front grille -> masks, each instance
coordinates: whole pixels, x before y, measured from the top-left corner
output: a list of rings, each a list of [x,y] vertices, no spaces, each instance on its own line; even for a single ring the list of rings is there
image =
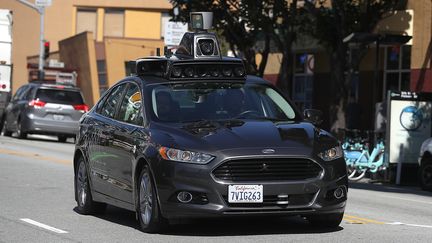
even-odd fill
[[[233,207],[239,207],[250,208],[250,207],[254,208],[269,207],[277,206],[281,207],[294,206],[305,206],[312,202],[313,199],[315,195],[315,193],[309,193],[307,194],[294,194],[288,195],[288,199],[281,199],[276,195],[264,195],[263,199],[263,203],[230,203],[228,202],[228,198],[225,194],[223,197],[228,206]],[[286,201],[289,203],[283,204],[278,204],[278,201]]]
[[[236,182],[251,181],[283,181],[302,180],[316,178],[320,175],[322,168],[316,163],[308,159],[296,158],[272,158],[270,159],[249,159],[228,161],[216,168],[213,172],[214,177],[220,180]]]

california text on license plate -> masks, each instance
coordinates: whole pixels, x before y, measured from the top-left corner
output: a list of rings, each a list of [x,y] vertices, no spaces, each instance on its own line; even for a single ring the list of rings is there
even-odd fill
[[[229,185],[228,188],[228,202],[231,203],[262,203],[263,201],[263,186],[261,185]]]

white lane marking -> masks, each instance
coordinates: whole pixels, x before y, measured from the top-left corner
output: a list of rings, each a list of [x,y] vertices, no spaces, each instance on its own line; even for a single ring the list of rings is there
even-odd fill
[[[410,199],[399,197],[388,196],[380,195],[383,197],[389,198],[402,200],[414,202],[428,204],[432,204],[432,202],[430,201],[426,201],[418,200]]]
[[[19,219],[25,222],[39,227],[48,230],[52,231],[56,233],[64,234],[69,232],[63,230],[52,227],[48,225],[43,224],[33,220],[26,218]]]
[[[396,222],[392,223],[386,223],[389,225],[403,225],[417,227],[428,228],[432,228],[432,225],[425,225],[411,224],[407,224],[399,222]]]

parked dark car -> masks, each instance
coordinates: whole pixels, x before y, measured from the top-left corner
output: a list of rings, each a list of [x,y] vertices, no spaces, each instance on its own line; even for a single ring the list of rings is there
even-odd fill
[[[38,83],[30,83],[19,88],[6,108],[6,112],[3,130],[5,136],[11,136],[14,131],[19,138],[26,138],[28,134],[42,134],[58,136],[58,140],[62,142],[66,141],[68,137],[75,137],[78,130],[78,126],[79,120],[84,113],[88,111],[88,107],[85,103],[79,88],[72,86],[50,84]]]

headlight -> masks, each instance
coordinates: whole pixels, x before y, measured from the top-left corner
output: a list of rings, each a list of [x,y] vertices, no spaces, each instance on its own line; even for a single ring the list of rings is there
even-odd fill
[[[213,158],[214,160],[214,156],[207,154],[197,152],[187,151],[180,150],[166,147],[160,147],[159,149],[159,153],[162,157],[163,159],[168,160],[187,163],[204,164],[209,163]]]
[[[339,146],[335,146],[337,147],[334,147],[318,154],[319,157],[325,161],[331,161],[342,157],[343,156],[343,152],[341,147]]]

